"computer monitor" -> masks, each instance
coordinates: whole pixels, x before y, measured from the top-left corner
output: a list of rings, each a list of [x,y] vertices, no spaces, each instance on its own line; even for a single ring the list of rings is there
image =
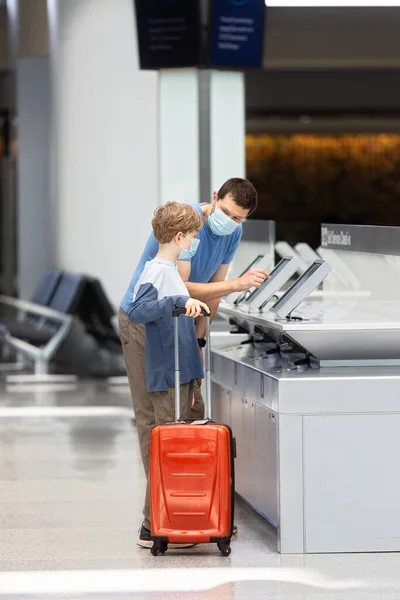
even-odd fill
[[[262,269],[267,269],[269,264],[270,258],[268,255],[258,255],[246,268],[239,276],[239,278],[241,277],[251,269],[253,268]],[[234,303],[236,305],[240,303],[252,290],[247,290],[244,292],[235,292],[228,295],[225,299],[228,302]]]
[[[288,317],[295,308],[307,297],[314,291],[330,272],[331,268],[329,264],[322,260],[316,260],[293,284],[270,309],[270,312],[282,318]]]
[[[325,260],[330,264],[332,268],[330,273],[329,278],[331,285],[334,289],[348,288],[349,286],[345,279],[341,275],[335,268],[333,263],[328,256],[326,257],[321,253],[319,253],[311,248],[307,243],[298,243],[294,248],[306,262],[310,265],[316,260],[321,260],[321,258]]]
[[[294,249],[308,265],[308,266],[312,264],[315,260],[320,260],[321,256],[307,243],[297,243],[294,247]]]
[[[256,267],[261,259],[265,258],[264,257],[263,255],[259,254],[241,273],[239,276],[240,277],[244,275],[246,273],[251,269]]]
[[[281,258],[288,257],[294,257],[298,259],[298,264],[297,271],[299,275],[300,275],[306,271],[309,265],[290,244],[285,241],[278,241],[275,245],[275,251]]]
[[[251,311],[261,310],[264,306],[274,295],[295,273],[298,267],[298,260],[294,257],[284,257],[272,271],[269,279],[265,280],[261,287],[256,289],[242,301],[241,305],[248,308]]]
[[[329,262],[336,276],[341,282],[344,287],[348,289],[357,291],[362,288],[362,284],[355,274],[345,261],[345,253],[343,252],[319,247],[317,250],[321,258]]]

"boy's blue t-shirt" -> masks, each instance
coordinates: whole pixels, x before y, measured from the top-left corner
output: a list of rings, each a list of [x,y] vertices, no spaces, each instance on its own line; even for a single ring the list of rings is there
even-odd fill
[[[225,236],[214,235],[205,220],[201,208],[202,204],[194,204],[193,206],[201,215],[203,219],[203,226],[198,235],[200,242],[197,252],[191,260],[191,269],[189,281],[196,283],[208,283],[219,267],[224,264],[231,264],[236,250],[240,242],[242,231],[242,225],[239,225],[232,234]],[[137,267],[133,275],[128,288],[121,302],[121,307],[128,315],[132,307],[135,287],[147,262],[153,260],[158,251],[159,245],[155,238],[153,233],[151,233],[143,252]]]

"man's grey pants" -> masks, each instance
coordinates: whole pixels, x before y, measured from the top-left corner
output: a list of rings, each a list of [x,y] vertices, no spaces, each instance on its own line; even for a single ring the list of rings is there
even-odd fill
[[[152,429],[155,425],[174,420],[174,388],[170,389],[168,392],[150,393],[146,391],[145,345],[144,326],[131,323],[126,314],[121,308],[118,315],[120,336],[136,420],[141,456],[147,480],[145,502],[143,511],[145,528],[150,529],[150,506],[149,485],[148,481],[149,473],[150,439]],[[194,385],[188,384],[181,386],[181,419],[204,419],[204,404],[200,388],[195,381]],[[191,408],[193,393],[195,397],[195,405]]]

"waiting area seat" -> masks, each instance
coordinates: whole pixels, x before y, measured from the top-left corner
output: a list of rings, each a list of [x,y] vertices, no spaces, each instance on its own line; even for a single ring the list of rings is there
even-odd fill
[[[55,318],[55,313],[44,315],[42,311],[38,310],[38,307],[47,307],[63,315],[72,314],[81,296],[84,284],[84,278],[80,275],[63,274],[59,271],[46,271],[30,300],[32,310],[25,312],[19,299],[1,297],[0,303],[12,309],[13,315],[3,318],[0,313],[0,319],[6,327],[11,336],[39,347],[50,342],[58,331],[60,319]],[[15,315],[16,310],[19,314]]]
[[[35,313],[23,313],[17,320],[13,309],[10,315],[4,314],[4,308],[0,313],[0,320],[8,329],[12,334],[19,338],[23,335],[30,335],[33,339],[37,339],[38,343],[45,343],[48,337],[41,334],[38,330],[37,324],[44,318]],[[34,292],[29,300],[32,304],[43,306],[48,306],[59,283],[62,275],[61,271],[51,270],[47,270],[43,276]],[[9,302],[2,304],[10,305]],[[14,300],[12,297],[10,300]]]
[[[0,324],[5,333],[0,340],[4,344],[15,350],[29,362],[33,362],[35,375],[48,374],[52,371],[86,376],[117,376],[125,373],[120,343],[111,321],[114,311],[99,281],[85,275],[55,271],[47,271],[38,285],[29,302],[0,295]]]
[[[39,304],[43,306],[49,306],[55,292],[62,276],[62,272],[58,270],[52,270],[48,269],[44,274],[36,289],[29,300],[35,304]]]

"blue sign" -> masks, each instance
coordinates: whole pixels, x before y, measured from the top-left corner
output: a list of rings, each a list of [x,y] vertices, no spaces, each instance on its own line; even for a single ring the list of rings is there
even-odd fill
[[[213,0],[211,12],[211,45],[210,60],[211,66],[216,66],[238,68],[257,68],[262,66],[263,58],[265,7],[265,0]]]

